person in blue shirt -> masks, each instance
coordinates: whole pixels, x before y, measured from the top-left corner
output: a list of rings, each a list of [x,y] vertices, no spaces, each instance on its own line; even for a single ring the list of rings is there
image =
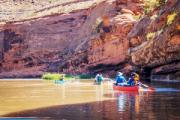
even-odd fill
[[[133,72],[130,77],[128,81],[127,80],[127,85],[130,86],[135,86],[135,78],[134,80],[136,73]]]
[[[126,84],[126,80],[124,76],[123,77],[123,73],[119,72],[118,73],[115,79],[116,81],[115,85],[119,85],[122,86]]]

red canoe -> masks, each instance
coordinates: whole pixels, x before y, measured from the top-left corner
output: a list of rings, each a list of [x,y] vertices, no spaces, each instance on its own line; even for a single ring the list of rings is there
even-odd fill
[[[113,90],[124,91],[138,91],[139,89],[139,87],[137,86],[119,86],[113,85]]]

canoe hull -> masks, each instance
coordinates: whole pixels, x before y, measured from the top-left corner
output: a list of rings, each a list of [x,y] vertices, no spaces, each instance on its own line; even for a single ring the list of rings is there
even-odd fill
[[[137,86],[119,86],[113,85],[113,90],[124,91],[138,91],[139,89],[139,87]]]

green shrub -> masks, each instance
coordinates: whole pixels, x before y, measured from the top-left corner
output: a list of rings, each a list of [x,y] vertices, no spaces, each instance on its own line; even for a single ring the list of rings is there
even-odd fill
[[[146,14],[150,13],[153,9],[159,6],[160,6],[159,1],[160,0],[144,0],[145,5],[144,10],[145,14]]]
[[[75,80],[75,76],[69,74],[65,74],[65,78],[63,79],[68,80]]]
[[[176,12],[173,13],[167,16],[167,25],[171,25],[175,18],[177,14]]]
[[[144,10],[145,14],[147,14],[154,10],[156,7],[163,6],[166,4],[167,0],[144,0],[145,5]]]
[[[154,39],[156,35],[157,36],[159,36],[162,32],[163,34],[164,29],[163,31],[163,28],[155,32],[151,32],[146,35],[146,38],[148,41]]]
[[[42,79],[47,80],[59,80],[61,78],[62,74],[52,73],[45,73],[42,77]]]
[[[69,74],[65,74],[65,77],[68,78],[73,78],[74,76]]]
[[[149,42],[149,40],[154,39],[155,35],[155,32],[151,32],[146,35],[146,38]]]
[[[140,15],[133,15],[133,17],[135,20],[139,20],[143,17]]]
[[[47,80],[60,80],[62,77],[63,75],[64,79],[65,80],[75,80],[75,77],[71,75],[67,74],[63,74],[53,73],[45,73],[42,77],[42,79]]]
[[[42,77],[42,79],[47,80],[60,80],[62,78],[62,74],[64,76],[64,80],[75,80],[75,78],[80,79],[90,79],[96,77],[89,74],[83,74],[75,76],[69,74],[65,74],[51,73],[45,73]]]
[[[89,74],[82,74],[77,77],[80,79],[90,79],[95,77]]]
[[[161,6],[165,5],[168,0],[159,0],[159,2],[160,6]]]

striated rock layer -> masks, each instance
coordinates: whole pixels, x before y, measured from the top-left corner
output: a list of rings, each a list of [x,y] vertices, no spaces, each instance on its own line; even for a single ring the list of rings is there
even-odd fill
[[[0,69],[2,77],[7,77],[11,76],[16,77],[21,75],[13,74],[21,70],[22,77],[24,73],[23,70],[27,71],[28,68],[32,73],[34,72],[35,76],[39,76],[44,72],[48,71],[53,72],[58,72],[56,71],[64,72],[69,59],[74,54],[81,48],[83,42],[88,40],[92,37],[95,23],[97,18],[104,15],[109,14],[115,10],[115,4],[110,1],[105,1],[101,0],[103,1],[97,3],[88,1],[85,3],[80,1],[76,1],[77,6],[80,5],[85,4],[84,8],[72,8],[69,14],[58,14],[47,16],[40,18],[39,17],[24,21],[20,22],[8,22],[1,26],[0,33],[0,43],[2,43],[0,47],[1,59]],[[34,67],[37,67],[35,71],[30,70]],[[9,75],[5,74],[8,71]],[[88,8],[85,6],[89,6]],[[40,71],[42,72],[35,72]],[[70,69],[70,67],[67,68]]]
[[[71,0],[66,3],[59,1],[49,5],[45,1],[46,6],[44,8],[34,10],[35,14],[32,16],[16,18],[19,22],[7,22],[0,27],[0,78],[11,77],[40,77],[45,72],[62,72],[72,74],[80,74],[84,73],[88,74],[103,73],[107,75],[114,76],[118,70],[128,74],[132,71],[136,71],[141,74],[142,78],[149,79],[180,79],[180,61],[179,12],[179,2],[176,0],[168,0],[165,4],[161,5],[150,14],[145,16],[138,21],[135,17],[144,14],[143,5],[144,7],[143,0],[92,0],[88,1],[78,0]],[[13,19],[10,15],[10,21]],[[75,5],[80,7],[72,7]]]
[[[71,56],[73,58],[68,58],[68,63],[63,67],[65,72],[85,73],[99,73],[97,72],[105,73],[109,75],[115,75],[117,71],[121,70],[126,73],[129,73],[133,68],[133,67],[129,62],[130,56],[129,58],[128,52],[129,46],[129,42],[127,38],[127,35],[130,31],[133,26],[136,22],[136,21],[133,17],[137,12],[137,14],[142,12],[143,8],[141,4],[141,1],[116,1],[113,5],[114,9],[113,12],[111,12],[107,14],[99,16],[102,20],[102,23],[98,24],[97,25],[98,19],[96,19],[96,23],[95,28],[93,31],[93,36],[92,34],[90,40],[86,41],[81,44],[82,45],[75,54]]]
[[[131,46],[130,52],[132,63],[136,66],[138,66],[144,69],[147,69],[144,71],[145,73],[148,68],[149,73],[151,70],[151,77],[154,79],[161,79],[161,75],[163,80],[164,79],[180,79],[180,73],[179,75],[180,67],[179,68],[180,61],[180,33],[179,35],[180,30],[179,27],[180,25],[179,20],[180,22],[179,14],[180,8],[180,4],[177,0],[173,0],[171,1],[167,1],[166,5],[161,7],[161,9],[154,12],[155,13],[151,16],[148,16],[140,20],[140,22],[136,24],[129,34],[128,37],[130,38],[130,42]],[[152,16],[157,16],[158,17],[152,18],[154,17]],[[136,43],[136,45],[134,41],[138,41]]]

